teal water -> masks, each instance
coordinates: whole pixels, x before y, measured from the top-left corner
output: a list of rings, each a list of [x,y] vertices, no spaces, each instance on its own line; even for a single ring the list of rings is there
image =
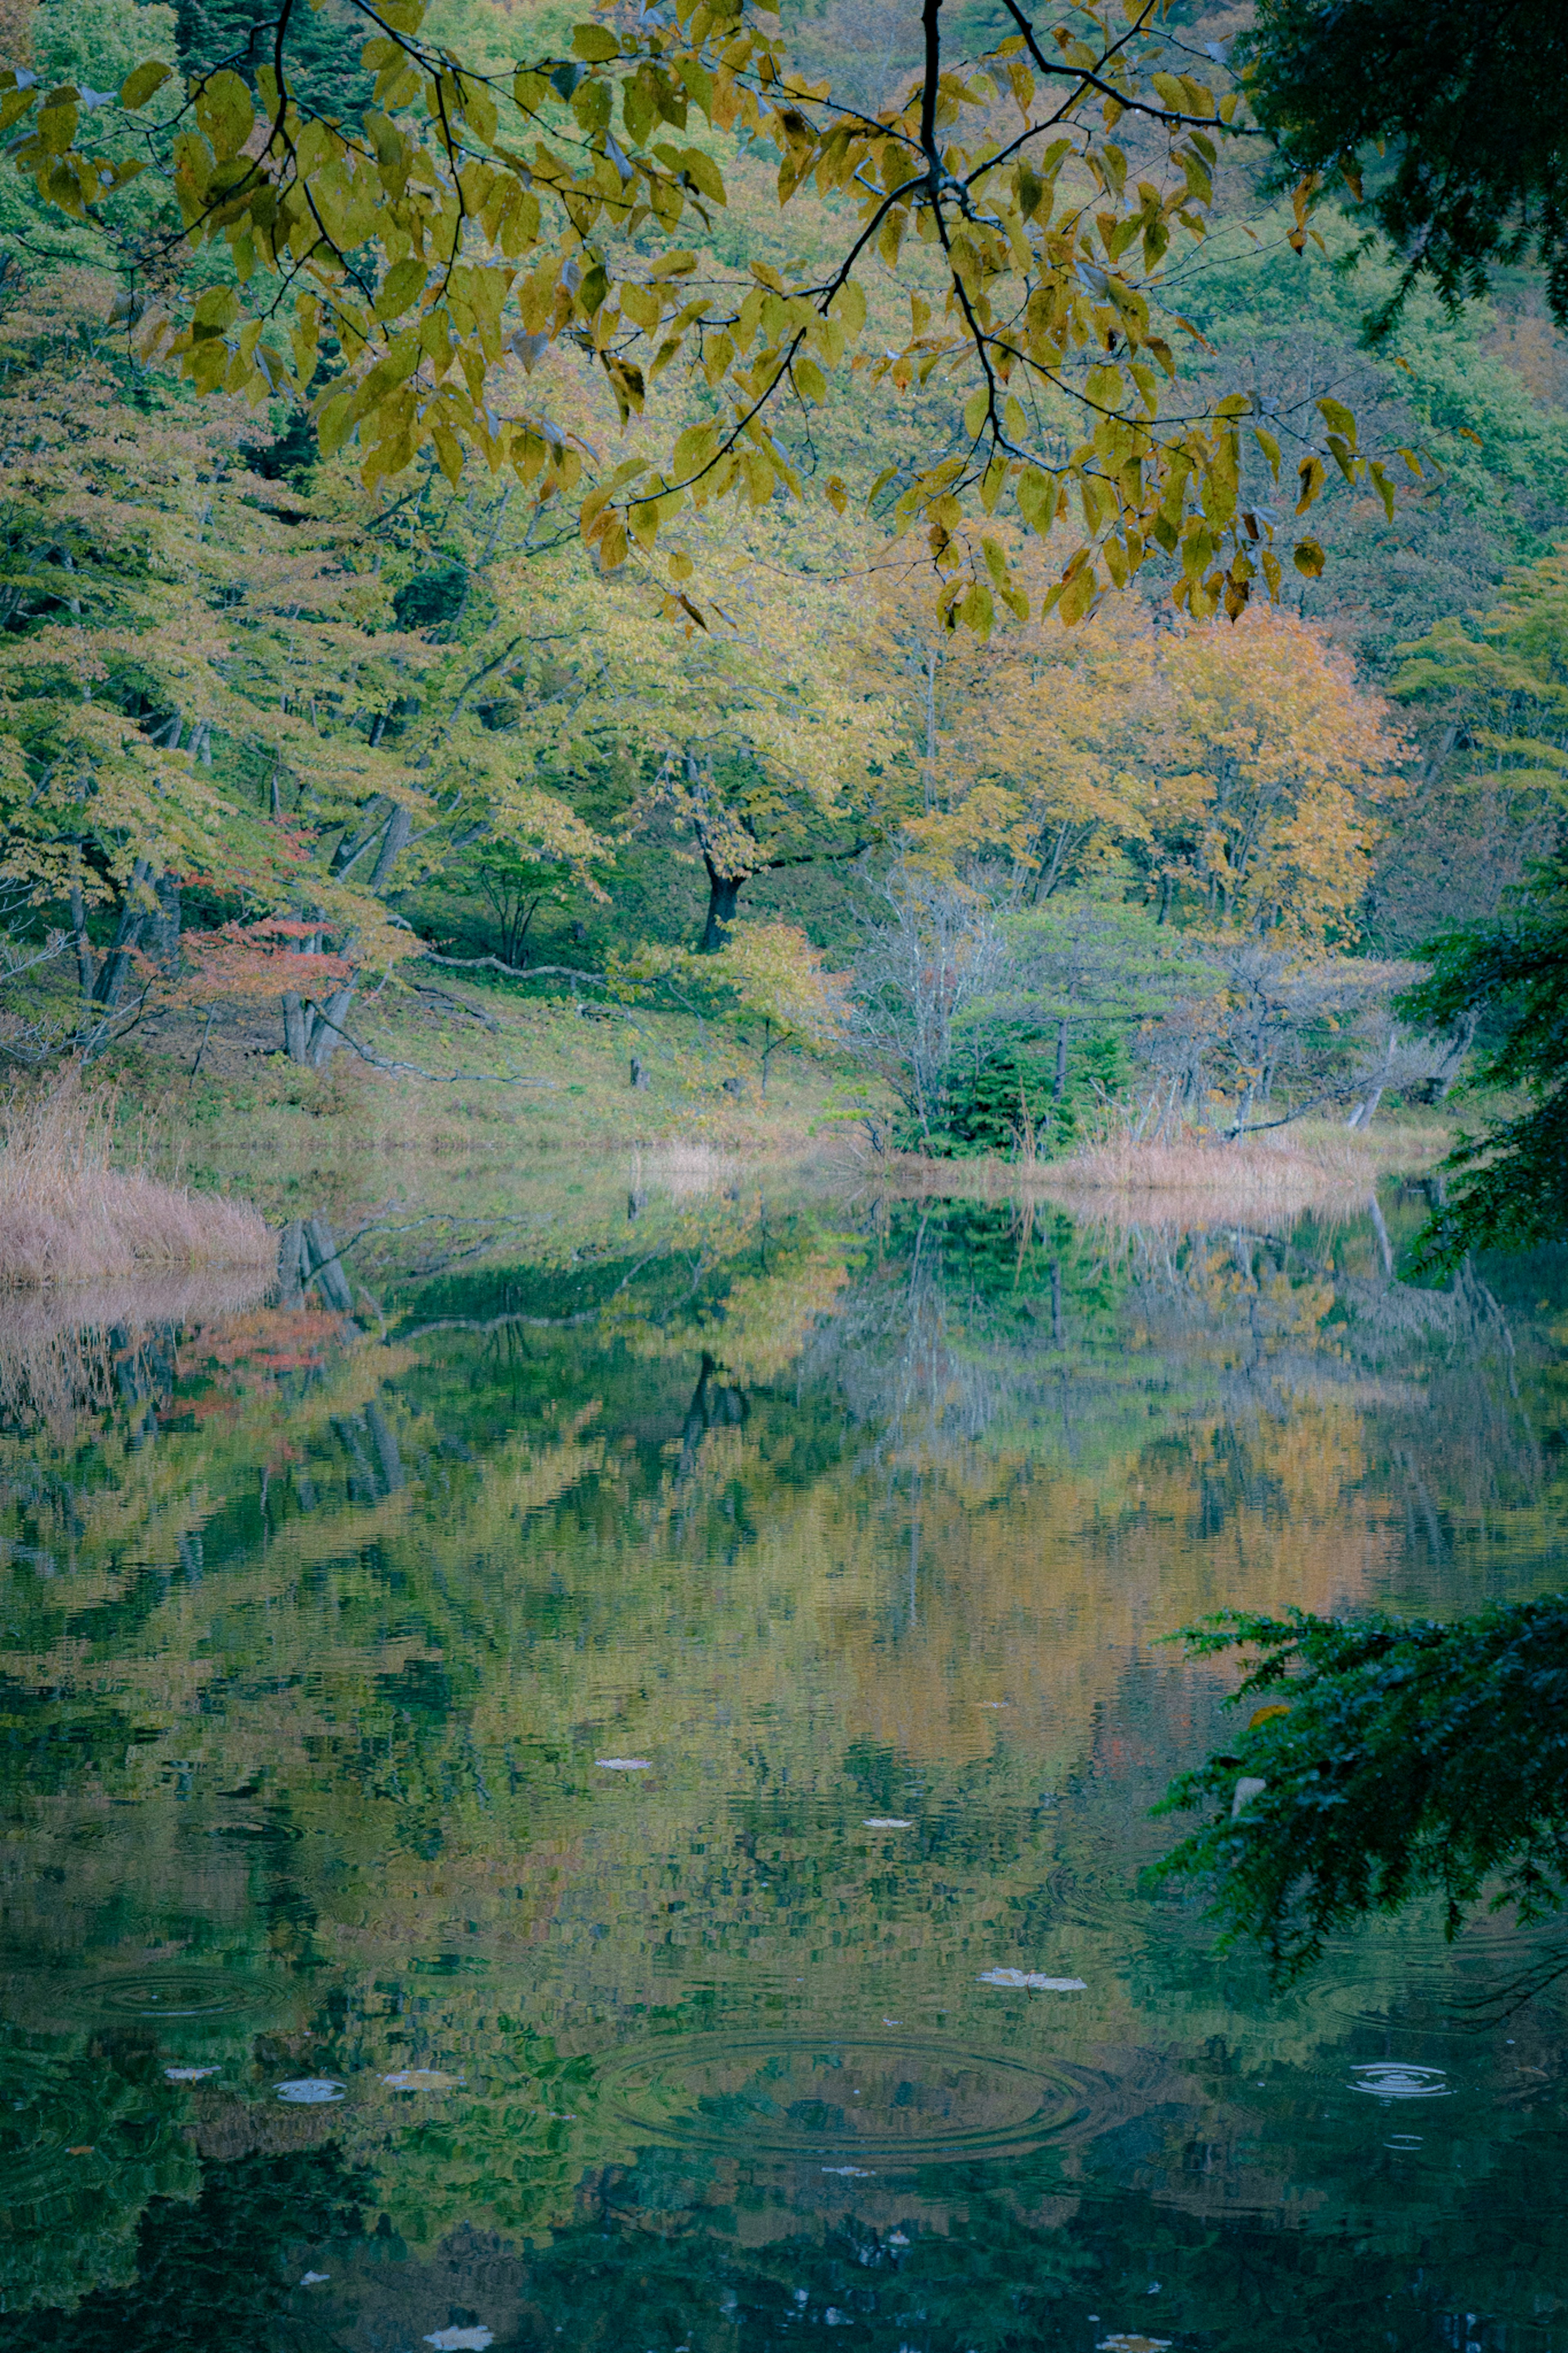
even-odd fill
[[[0,2348],[590,2348],[658,2353],[816,2344],[895,2353],[1230,2348],[1568,2349],[1567,2121],[1558,1932],[1484,1922],[1449,1947],[1424,1913],[1346,1938],[1287,1997],[1244,1950],[1219,1957],[1200,1904],[1140,1883],[1179,1828],[1149,1817],[1170,1776],[1226,1738],[1226,1662],[1194,1665],[1162,1638],[1221,1606],[1457,1612],[1563,1582],[1568,1266],[1542,1257],[1423,1292],[1395,1271],[1418,1205],[1279,1232],[1078,1229],[1048,1208],[841,1198],[679,1167],[533,1190],[505,1226],[390,1217],[320,1271],[324,1229],[266,1299],[196,1284],[0,1309],[4,1852],[0,1871]]]

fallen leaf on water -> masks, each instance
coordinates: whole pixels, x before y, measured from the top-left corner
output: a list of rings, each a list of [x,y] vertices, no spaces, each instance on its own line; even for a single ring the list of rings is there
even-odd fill
[[[594,1760],[599,1768],[615,1771],[638,1771],[651,1769],[651,1760],[639,1757],[603,1757]]]
[[[1096,2353],[1170,2353],[1171,2340],[1161,2340],[1136,2334],[1117,2334],[1099,2342]]]
[[[494,2342],[493,2331],[483,2326],[466,2327],[449,2327],[424,2337],[423,2342],[437,2349],[437,2353],[481,2353]]]
[[[331,2275],[313,2271],[310,2271],[302,2275],[299,2284],[303,2287],[327,2283]]]
[[[984,1984],[1010,1989],[1058,1991],[1087,1990],[1086,1982],[1079,1978],[1057,1978],[1011,1968],[998,1968],[979,1974],[978,1981]]]
[[[216,2066],[167,2066],[163,2070],[166,2080],[174,2083],[193,2083],[202,2081],[216,2074],[219,2071]]]
[[[436,2069],[410,2068],[384,2074],[381,2081],[388,2087],[402,2091],[436,2091],[462,2086],[466,2080],[460,2073],[456,2075]]]
[[[915,1826],[912,1819],[884,1817],[865,1818],[864,1827],[879,1830],[905,1830]]]
[[[94,2145],[78,2145],[68,2147],[65,2153],[68,2156],[79,2157],[96,2153]]]
[[[288,2104],[300,2105],[327,2104],[341,2099],[346,2088],[343,2084],[334,2079],[307,2078],[288,2080],[275,2086],[279,2098]]]
[[[1265,1792],[1268,1786],[1266,1779],[1255,1777],[1242,1777],[1237,1781],[1230,1817],[1233,1820],[1238,1819],[1252,1800]]]
[[[821,2168],[822,2174],[846,2178],[859,2179],[875,2178],[874,2169],[862,2168],[853,2165],[826,2166]]]

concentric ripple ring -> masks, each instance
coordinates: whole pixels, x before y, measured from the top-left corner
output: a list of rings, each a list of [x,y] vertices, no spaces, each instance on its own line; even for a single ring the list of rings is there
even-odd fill
[[[939,2037],[910,2038],[849,2031],[837,2034],[716,2033],[657,2041],[616,2055],[599,2076],[607,2114],[641,2136],[713,2152],[783,2160],[850,2159],[868,2171],[945,2159],[1012,2156],[1026,2152],[1076,2125],[1092,2105],[1088,2078],[1063,2065],[963,2048]]]

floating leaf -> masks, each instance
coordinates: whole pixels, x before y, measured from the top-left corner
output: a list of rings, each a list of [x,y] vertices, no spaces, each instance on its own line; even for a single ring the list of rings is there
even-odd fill
[[[321,2105],[334,2102],[343,2097],[346,2086],[336,2079],[318,2078],[304,2078],[286,2080],[276,2086],[278,2097],[286,2103],[293,2105]]]
[[[864,1827],[879,1830],[902,1830],[915,1827],[911,1819],[886,1817],[865,1818]]]
[[[638,1757],[601,1757],[595,1760],[600,1769],[628,1772],[652,1769],[651,1760]]]
[[[842,2166],[822,2168],[821,2171],[826,2175],[854,2179],[867,2179],[875,2178],[874,2170],[846,2164]]]
[[[1014,1989],[1064,1991],[1088,1990],[1086,1981],[1077,1978],[1055,1978],[1034,1972],[1026,1972],[1015,1968],[998,1968],[979,1974],[978,1981],[984,1984]]]
[[[331,2275],[313,2271],[308,2271],[300,2279],[299,2284],[302,2288],[326,2283]]]
[[[453,2327],[425,2337],[422,2341],[437,2349],[437,2353],[481,2353],[495,2341],[493,2332],[482,2325],[474,2327]]]
[[[383,2075],[381,2080],[385,2086],[401,2091],[440,2091],[462,2086],[466,2080],[461,2074],[452,2074],[440,2070],[413,2068],[395,2071]]]
[[[1268,1786],[1266,1779],[1255,1777],[1242,1777],[1236,1783],[1230,1819],[1237,1820],[1255,1799],[1264,1793]]]
[[[218,2073],[220,2070],[215,2065],[201,2066],[166,2066],[163,2070],[165,2079],[173,2083],[192,2083],[203,2081]]]

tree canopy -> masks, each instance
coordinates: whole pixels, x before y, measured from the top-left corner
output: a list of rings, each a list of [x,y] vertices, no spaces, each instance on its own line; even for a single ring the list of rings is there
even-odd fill
[[[126,224],[128,284],[119,311],[142,353],[168,357],[200,391],[308,399],[324,451],[357,438],[366,485],[399,475],[428,447],[455,482],[470,450],[541,501],[570,496],[603,568],[656,563],[670,615],[691,610],[692,550],[671,533],[725,496],[763,503],[802,480],[777,432],[783,407],[819,408],[836,372],[901,389],[940,382],[952,403],[930,447],[905,434],[857,495],[887,500],[897,529],[922,528],[943,581],[942,607],[984,635],[1000,606],[1023,607],[1002,540],[958,531],[966,509],[1013,511],[1032,533],[1069,526],[1064,563],[1046,601],[1074,621],[1159,552],[1176,560],[1175,596],[1196,616],[1243,609],[1258,577],[1279,593],[1275,509],[1243,491],[1243,434],[1279,480],[1282,446],[1247,391],[1193,399],[1178,375],[1176,345],[1194,332],[1168,306],[1164,275],[1204,233],[1219,149],[1238,101],[1164,31],[1154,0],[1088,7],[1054,25],[1013,6],[1014,29],[976,58],[949,45],[940,0],[926,0],[920,69],[899,102],[870,116],[795,70],[774,17],[748,0],[577,25],[567,53],[526,57],[506,72],[461,58],[429,31],[424,0],[366,14],[362,63],[374,88],[356,124],[289,0],[217,63],[145,59],[113,90],[0,73],[0,122],[44,201],[94,221],[149,170],[164,176],[181,223]],[[681,233],[729,202],[723,155],[738,140],[773,146],[779,203],[817,207],[824,259],[788,273],[763,263],[713,282]],[[547,353],[579,351],[613,393],[624,426],[649,417],[629,457],[609,467],[536,371]],[[1300,463],[1298,514],[1311,507],[1332,463],[1393,504],[1394,477],[1359,445],[1354,416],[1331,394],[1300,405],[1312,439]],[[659,423],[654,386],[677,363],[707,394],[694,413]],[[889,270],[904,321],[866,290],[874,258]],[[1303,533],[1293,555],[1309,577],[1322,568],[1321,548]],[[177,274],[184,251],[204,256],[195,284]],[[837,474],[824,487],[836,508],[851,495]]]
[[[1383,0],[1264,0],[1247,46],[1246,86],[1251,109],[1274,139],[1290,174],[1337,178],[1357,214],[1386,236],[1404,262],[1398,285],[1374,315],[1374,327],[1384,332],[1418,280],[1428,278],[1451,309],[1487,290],[1498,267],[1534,255],[1545,269],[1554,316],[1568,324],[1568,163],[1561,132],[1568,84],[1568,27],[1552,0],[1523,0],[1485,12],[1454,0],[1417,10]]]

